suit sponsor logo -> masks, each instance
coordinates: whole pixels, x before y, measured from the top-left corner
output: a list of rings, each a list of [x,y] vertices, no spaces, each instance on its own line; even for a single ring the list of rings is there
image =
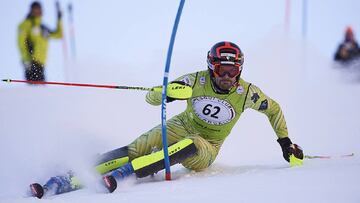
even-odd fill
[[[255,103],[257,102],[260,97],[258,94],[259,93],[253,93],[252,98],[251,96],[251,100]]]
[[[200,85],[204,85],[206,82],[206,81],[205,77],[200,77],[199,81],[200,83]]]
[[[260,111],[265,110],[269,109],[268,108],[268,100],[266,99],[262,101],[259,108]]]
[[[244,92],[244,88],[242,86],[238,86],[236,90],[237,94],[242,94]]]

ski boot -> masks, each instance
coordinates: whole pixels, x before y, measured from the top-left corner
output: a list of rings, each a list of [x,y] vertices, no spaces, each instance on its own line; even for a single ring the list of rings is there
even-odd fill
[[[50,191],[54,194],[59,194],[68,192],[76,190],[81,188],[82,187],[79,180],[75,177],[72,171],[68,171],[65,175],[51,177],[46,183],[46,184],[42,186],[38,183],[34,183],[30,185],[32,196],[39,198],[39,199],[43,197],[43,195]]]
[[[131,164],[132,163],[128,163],[122,166],[117,169],[113,170],[110,174],[103,177],[104,185],[108,190],[111,193],[116,190],[117,186],[117,182],[116,179],[123,179],[128,176],[130,176],[133,172],[134,174],[134,170]]]
[[[42,198],[44,194],[44,190],[42,186],[38,183],[34,183],[30,185],[30,189],[31,195],[40,199]]]

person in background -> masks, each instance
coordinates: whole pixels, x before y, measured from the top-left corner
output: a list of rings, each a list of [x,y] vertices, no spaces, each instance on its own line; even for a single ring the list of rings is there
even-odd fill
[[[57,26],[55,31],[50,30],[49,28],[42,24],[42,8],[39,2],[36,1],[31,4],[29,13],[24,21],[19,24],[18,31],[18,46],[20,51],[21,57],[22,62],[24,66],[26,80],[35,81],[45,81],[45,75],[44,71],[47,56],[48,42],[49,38],[60,39],[63,37],[63,32],[61,20],[62,14],[59,8],[59,6],[57,3]]]
[[[347,27],[345,31],[345,37],[344,41],[340,44],[336,52],[334,57],[335,61],[344,62],[349,62],[360,57],[360,49],[358,44],[354,36],[354,33],[351,27]]]

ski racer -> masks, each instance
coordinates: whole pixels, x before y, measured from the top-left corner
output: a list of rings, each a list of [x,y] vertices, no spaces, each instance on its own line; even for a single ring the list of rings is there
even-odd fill
[[[288,135],[288,131],[284,116],[278,103],[266,95],[255,85],[245,81],[240,77],[243,69],[244,55],[238,46],[231,42],[224,41],[215,44],[207,54],[207,70],[187,74],[178,78],[169,84],[167,98],[167,102],[178,100],[186,100],[187,106],[185,111],[167,121],[167,130],[168,148],[171,165],[178,163],[191,170],[202,171],[209,167],[215,160],[224,141],[242,114],[247,109],[253,109],[262,113],[267,116],[277,136],[277,141],[280,145],[284,159],[292,165],[301,165],[304,157],[302,149],[297,144],[293,144]],[[155,173],[165,168],[162,142],[162,133],[161,124],[141,135],[128,145],[103,154],[97,160],[96,169],[100,174],[104,174],[103,180],[108,190],[113,193],[117,186],[116,179],[121,179],[134,173],[141,178]],[[161,92],[151,91],[146,96],[146,101],[153,105],[161,105]]]

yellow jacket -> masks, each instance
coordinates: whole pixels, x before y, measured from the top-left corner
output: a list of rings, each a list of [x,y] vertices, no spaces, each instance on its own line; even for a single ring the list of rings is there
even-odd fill
[[[33,18],[31,17],[26,19],[19,25],[18,30],[18,45],[21,55],[22,60],[24,63],[28,62],[33,61],[37,62],[43,65],[45,64],[47,56],[48,43],[48,39],[51,38],[59,39],[63,37],[63,32],[61,20],[57,21],[57,27],[55,31],[52,31],[45,26],[41,24],[41,18]]]

